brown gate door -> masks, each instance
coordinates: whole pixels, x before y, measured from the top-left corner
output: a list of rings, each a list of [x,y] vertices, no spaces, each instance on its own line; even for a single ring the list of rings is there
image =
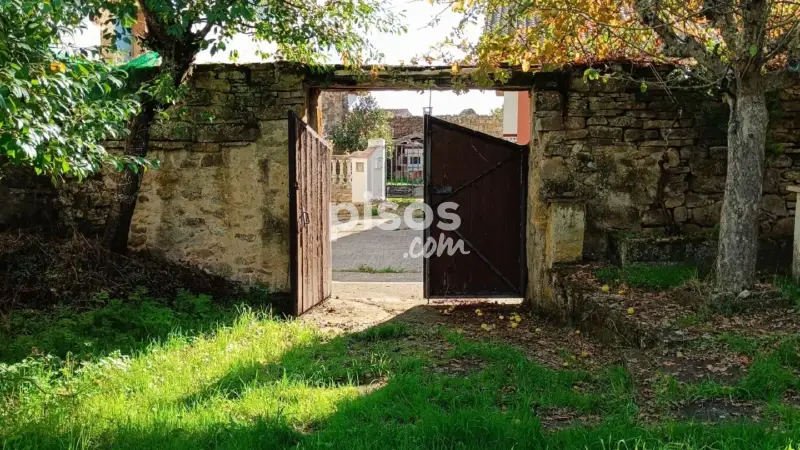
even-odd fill
[[[331,178],[330,171],[331,149],[322,138],[292,112],[289,112],[289,121],[290,223],[291,233],[290,252],[290,274],[292,285],[292,297],[295,315],[300,315],[331,296],[331,249],[329,216],[331,193]]]
[[[431,240],[436,242],[436,251],[424,259],[424,289],[426,298],[463,298],[520,297],[524,295],[526,280],[525,231],[527,188],[527,161],[528,147],[478,132],[425,115],[425,202],[433,211],[433,220],[424,233],[425,242],[428,250],[432,249]],[[451,213],[455,213],[460,219],[460,226],[453,230],[441,229],[440,225],[453,225]],[[453,202],[458,208],[442,210],[446,202]],[[446,246],[448,237],[453,251],[451,255]],[[463,245],[463,252],[456,245]]]

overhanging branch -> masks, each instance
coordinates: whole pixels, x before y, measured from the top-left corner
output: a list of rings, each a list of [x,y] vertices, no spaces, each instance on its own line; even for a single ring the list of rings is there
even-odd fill
[[[719,30],[727,47],[734,53],[738,52],[740,44],[737,32],[737,25],[734,12],[735,10],[732,0],[704,0],[703,15],[712,22],[715,28]]]
[[[659,7],[651,0],[636,0],[636,10],[642,22],[648,26],[663,40],[665,53],[670,57],[683,58],[692,58],[715,73],[722,74],[726,73],[726,66],[719,57],[709,51],[692,36],[681,36],[672,25],[668,23],[659,16]]]
[[[775,39],[770,41],[767,48],[768,52],[764,60],[768,60],[785,51],[789,51],[790,59],[794,53],[795,56],[800,56],[800,20],[794,23],[793,23],[791,27]]]

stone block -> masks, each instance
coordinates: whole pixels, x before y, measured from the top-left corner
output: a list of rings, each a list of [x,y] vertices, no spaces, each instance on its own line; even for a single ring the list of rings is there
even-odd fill
[[[780,168],[787,168],[793,166],[793,161],[791,157],[787,155],[778,155],[774,156],[768,157],[768,163],[769,167]]]
[[[657,139],[659,135],[657,130],[625,129],[623,136],[625,141],[649,141]]]
[[[781,175],[781,170],[777,168],[767,168],[764,173],[764,176],[762,186],[763,192],[767,193],[771,193],[775,194],[780,193]]]
[[[645,141],[641,141],[639,144],[640,147],[667,147],[671,145],[676,145],[675,143],[671,143],[671,144],[666,141],[662,140],[649,140]]]
[[[620,109],[604,109],[606,110],[601,110],[591,111],[591,115],[596,116],[606,117],[610,117],[619,116],[623,114],[624,110]]]
[[[668,149],[666,153],[666,159],[667,159],[666,163],[667,167],[676,167],[680,166],[681,158],[679,149],[673,147]]]
[[[221,145],[217,143],[197,143],[191,145],[191,151],[199,153],[215,153],[221,151]]]
[[[570,172],[564,162],[564,159],[560,157],[554,157],[543,160],[541,168],[541,174],[542,180],[546,182],[561,183],[570,180]]]
[[[723,160],[723,161],[727,160],[727,155],[728,151],[727,146],[711,146],[708,150],[708,156],[713,159],[719,160]]]
[[[725,161],[716,159],[692,158],[689,162],[689,166],[693,175],[698,178],[709,176],[715,176],[724,175],[726,172],[727,166]]]
[[[703,266],[708,266],[712,264],[716,256],[716,242],[705,237],[695,236],[681,236],[679,237],[650,237],[622,238],[617,244],[620,264],[624,266],[636,263],[694,263]]]
[[[604,117],[589,117],[586,121],[586,125],[608,125],[608,119]]]
[[[151,127],[150,134],[150,139],[154,141],[192,141],[195,136],[195,128],[193,124],[187,122],[167,121],[165,122],[158,122]]]
[[[197,125],[197,141],[201,143],[226,142],[231,141],[256,141],[260,136],[260,130],[258,124],[254,123],[238,124],[216,123]]]
[[[642,128],[642,120],[635,118],[631,116],[620,116],[608,119],[609,126],[617,127],[632,128]]]
[[[717,202],[710,205],[692,209],[691,214],[692,222],[703,227],[711,227],[719,223],[721,211],[722,202]]]
[[[222,79],[198,79],[193,81],[193,85],[195,88],[202,89],[209,91],[227,92],[231,92],[231,87],[230,83],[226,80]]]
[[[546,146],[543,153],[547,156],[559,156],[564,157],[569,156],[572,152],[573,144],[558,143],[554,143]]]
[[[675,208],[684,204],[686,196],[683,192],[681,192],[666,197],[664,200],[664,206],[667,208]]]
[[[552,267],[554,263],[576,262],[581,260],[583,255],[583,248],[586,220],[585,206],[581,203],[564,203],[554,202],[549,205],[548,211],[547,234],[547,241],[548,267]]]
[[[662,226],[667,223],[667,219],[664,215],[664,211],[659,208],[655,209],[650,209],[643,212],[641,218],[641,222],[644,227]]]
[[[561,117],[557,116],[555,117],[537,118],[536,123],[536,130],[541,131],[549,131],[567,129],[582,129],[585,125],[585,120],[581,117]]]
[[[681,206],[676,208],[673,211],[673,219],[675,222],[682,223],[687,221],[688,219],[688,211],[686,207]]]
[[[224,161],[223,157],[221,153],[216,153],[212,154],[208,154],[203,156],[200,162],[200,167],[218,167],[223,166]]]
[[[642,127],[645,129],[656,129],[669,128],[673,128],[677,127],[678,123],[676,120],[644,120]]]
[[[634,110],[630,111],[626,111],[624,115],[639,118],[645,118],[649,119],[656,118],[658,114],[654,111],[646,110]]]
[[[239,81],[243,81],[247,79],[247,74],[243,68],[239,68],[235,66],[229,66],[222,70],[218,73],[217,78],[226,80]]]
[[[206,222],[204,218],[196,217],[181,218],[181,225],[188,227],[198,227],[205,226]]]
[[[587,127],[589,137],[593,138],[608,139],[617,139],[621,140],[623,135],[623,129],[605,126],[591,126]]]
[[[567,141],[583,139],[589,135],[589,131],[585,128],[580,130],[573,130],[553,131],[541,133],[540,143],[546,146],[553,143],[559,143]]]
[[[705,176],[695,176],[691,184],[692,190],[699,193],[708,193],[706,194],[720,193],[724,192],[725,182],[725,176],[715,176],[707,175]]]
[[[562,103],[562,96],[560,92],[554,91],[540,91],[535,93],[535,107],[536,111],[554,110],[560,110]]]
[[[698,137],[698,131],[690,128],[665,128],[660,130],[663,138],[669,140],[674,140],[678,139],[682,140],[689,139],[694,139]]]
[[[761,208],[764,212],[773,216],[780,217],[786,216],[788,212],[786,208],[786,204],[785,200],[781,197],[777,195],[771,194],[767,194],[762,197]]]
[[[778,220],[772,228],[771,233],[772,237],[785,238],[792,237],[794,230],[794,217],[785,217]]]

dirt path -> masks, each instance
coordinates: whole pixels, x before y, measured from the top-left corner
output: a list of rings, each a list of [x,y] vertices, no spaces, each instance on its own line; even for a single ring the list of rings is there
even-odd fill
[[[401,315],[416,314],[436,314],[435,309],[423,308],[428,302],[422,297],[422,283],[394,282],[379,283],[373,282],[333,282],[332,295],[329,300],[303,315],[303,320],[315,323],[325,331],[340,333],[358,331],[395,318]]]

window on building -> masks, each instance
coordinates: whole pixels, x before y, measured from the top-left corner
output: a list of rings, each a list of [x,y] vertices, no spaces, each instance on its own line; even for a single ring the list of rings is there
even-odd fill
[[[411,157],[410,160],[410,164],[414,164],[417,165],[421,163],[421,161],[420,157]]]

